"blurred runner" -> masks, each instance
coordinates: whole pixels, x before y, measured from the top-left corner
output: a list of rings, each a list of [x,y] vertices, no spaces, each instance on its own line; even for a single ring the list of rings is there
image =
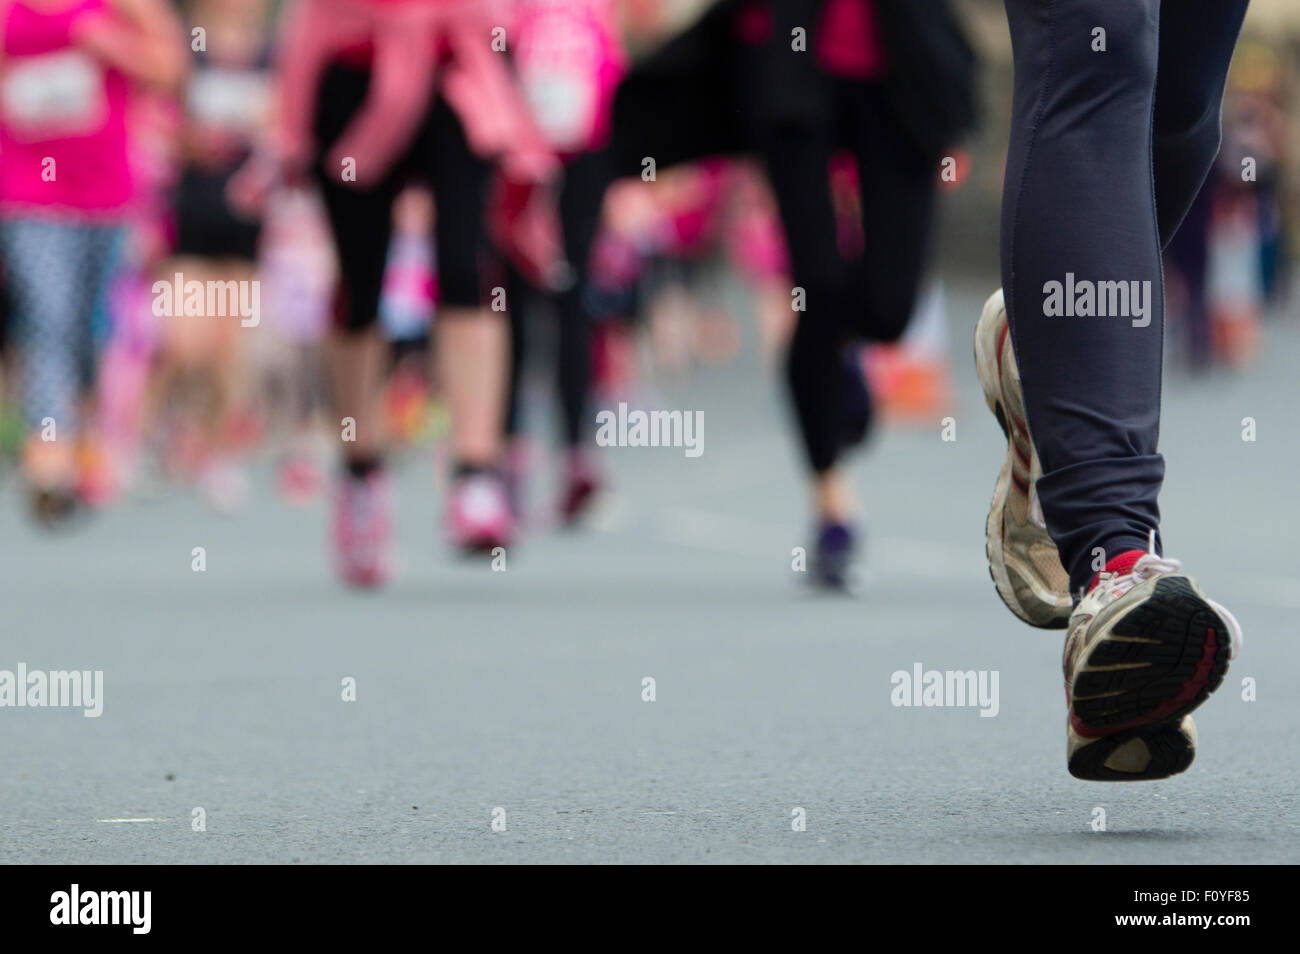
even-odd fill
[[[1165,466],[1158,452],[1164,315],[1161,249],[1169,244],[1216,159],[1225,79],[1248,3],[1243,0],[1048,3],[1044,0],[1005,0],[1014,49],[1015,95],[1002,218],[1002,272],[1005,289],[989,298],[976,331],[976,361],[987,401],[1007,436],[1007,454],[998,479],[986,533],[991,574],[1004,603],[1030,625],[1068,629],[1064,661],[1068,712],[1067,753],[1070,774],[1088,780],[1159,779],[1185,770],[1194,757],[1196,732],[1189,714],[1219,686],[1242,638],[1234,616],[1206,597],[1179,562],[1160,555],[1158,496]]]
[[[189,26],[202,29],[201,42],[192,45],[192,66],[187,86],[181,140],[181,168],[175,196],[177,238],[174,258],[161,264],[157,278],[170,283],[178,273],[184,282],[246,285],[260,279],[256,268],[261,222],[233,204],[227,194],[228,182],[264,135],[270,105],[267,0],[197,0],[190,9]],[[254,333],[229,315],[198,318],[178,314],[166,318],[161,324],[159,366],[154,387],[170,432],[166,452],[171,472],[194,480],[211,503],[224,513],[239,507],[248,491],[232,430],[252,408],[249,336]]]
[[[286,15],[281,36],[283,127],[275,158],[291,179],[311,171],[320,187],[333,232],[341,272],[330,352],[331,390],[343,442],[345,467],[332,521],[336,563],[343,580],[365,587],[383,583],[391,570],[392,491],[383,467],[384,441],[380,400],[385,351],[377,320],[396,196],[412,176],[431,185],[436,204],[436,241],[442,304],[437,325],[438,377],[451,410],[454,472],[446,518],[453,545],[465,550],[490,549],[512,541],[513,523],[499,470],[509,334],[503,315],[488,308],[479,260],[485,243],[485,210],[493,162],[524,190],[554,174],[555,160],[536,135],[500,50],[493,50],[494,22],[476,0],[300,0]]]
[[[280,399],[271,405],[267,430],[279,432],[280,441],[277,483],[281,493],[290,503],[304,503],[316,497],[325,481],[320,461],[319,430],[326,401],[322,344],[329,318],[337,275],[330,229],[317,194],[304,188],[284,188],[272,195],[266,206],[259,267],[263,278],[266,331],[275,341],[276,353],[269,372],[271,394]]]
[[[529,350],[527,346],[538,306],[548,299],[556,314],[555,383],[560,406],[563,454],[558,518],[566,525],[574,523],[587,508],[601,483],[590,447],[593,421],[589,414],[592,355],[590,277],[592,250],[612,170],[606,150],[614,91],[626,68],[619,37],[615,0],[521,0],[517,5],[515,62],[534,120],[565,166],[559,204],[566,256],[574,271],[564,290],[548,295],[515,275],[508,299],[512,337],[511,378],[506,420],[507,462],[514,506],[520,508],[526,459],[521,430],[521,382]]]
[[[61,522],[77,510],[78,448],[86,435],[86,406],[96,372],[92,316],[132,193],[128,151],[127,103],[136,86],[176,89],[185,73],[184,48],[178,20],[164,0],[10,0],[0,4],[3,39],[0,73],[0,241],[17,324],[15,336],[20,357],[24,413],[28,434],[22,462],[35,517],[49,525]]]
[[[614,118],[619,171],[630,172],[644,156],[654,156],[660,168],[702,156],[751,152],[761,157],[775,193],[788,245],[793,286],[787,305],[799,313],[787,360],[788,380],[810,474],[816,538],[810,579],[832,589],[846,588],[857,545],[856,502],[839,462],[845,449],[862,442],[870,428],[873,404],[853,344],[859,341],[893,341],[902,335],[916,305],[928,244],[941,155],[973,123],[973,57],[946,3],[885,0],[726,0],[634,69],[618,98]],[[831,160],[846,149],[857,167],[861,227],[858,248],[846,243],[836,213]],[[699,98],[699,89],[719,90],[723,95]]]

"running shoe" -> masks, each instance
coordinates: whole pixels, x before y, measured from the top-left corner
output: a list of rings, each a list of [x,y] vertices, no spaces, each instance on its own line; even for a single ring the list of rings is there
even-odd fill
[[[978,322],[975,338],[975,360],[985,399],[1007,438],[1007,453],[998,478],[986,526],[986,551],[992,579],[1002,600],[1015,615],[1031,625],[1043,628],[1066,628],[1072,608],[1068,577],[1055,545],[1048,534],[1035,489],[1042,469],[1028,430],[1020,378],[1010,337],[1002,290],[989,297]]]
[[[1129,551],[1109,561],[1070,618],[1063,662],[1068,707],[1067,754],[1070,774],[1086,780],[1146,780],[1163,778],[1186,769],[1195,755],[1196,729],[1188,716],[1222,683],[1230,660],[1236,656],[1242,641],[1241,627],[1230,612],[1206,596],[1177,560],[1157,556],[1152,532],[1149,552]]]
[[[846,523],[826,521],[819,528],[811,565],[810,582],[821,589],[844,592],[851,592],[853,585],[852,567],[856,551],[855,533],[852,526]]]
[[[44,529],[53,531],[68,526],[74,519],[82,514],[84,508],[75,491],[65,488],[32,486],[29,492],[29,511],[33,519]]]
[[[75,454],[66,442],[44,441],[33,435],[24,444],[21,461],[22,472],[28,488],[28,504],[30,516],[44,529],[55,530],[67,525],[85,510],[77,494],[77,471]]]
[[[467,554],[489,552],[497,547],[505,547],[511,542],[514,525],[504,483],[497,474],[487,471],[478,471],[455,478],[448,505],[447,522],[448,532],[453,546]]]
[[[562,525],[568,527],[574,526],[589,509],[601,487],[598,474],[589,454],[581,450],[572,449],[565,453],[562,494],[559,504],[559,514]]]
[[[332,527],[335,567],[340,577],[350,585],[365,588],[381,586],[389,580],[392,565],[393,509],[392,490],[387,475],[380,470],[375,470],[362,478],[345,472],[336,491]]]

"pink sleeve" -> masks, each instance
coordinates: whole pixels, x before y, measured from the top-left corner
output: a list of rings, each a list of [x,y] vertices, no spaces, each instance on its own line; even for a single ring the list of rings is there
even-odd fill
[[[356,161],[357,182],[363,184],[379,180],[409,143],[428,106],[434,70],[430,33],[427,26],[398,17],[384,20],[377,28],[373,73],[364,106],[352,120],[330,152],[329,161],[335,165],[348,156]]]
[[[313,151],[312,127],[317,86],[330,52],[329,35],[316,0],[296,0],[282,17],[277,44],[280,120],[279,136],[274,148],[280,159],[291,167],[303,167],[309,162]]]

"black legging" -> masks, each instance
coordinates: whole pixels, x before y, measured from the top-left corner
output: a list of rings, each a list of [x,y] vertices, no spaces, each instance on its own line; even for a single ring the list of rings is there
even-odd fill
[[[939,166],[913,147],[891,112],[878,86],[838,79],[829,84],[832,124],[810,124],[764,134],[760,149],[776,196],[789,246],[793,284],[804,290],[806,310],[799,316],[787,360],[787,375],[809,465],[819,474],[834,466],[844,441],[848,400],[841,361],[846,343],[853,339],[887,342],[900,338],[912,314],[920,286],[931,229]],[[828,173],[832,153],[842,145],[852,151],[858,165],[865,244],[860,259],[847,263],[840,252]]]
[[[591,314],[586,302],[591,250],[600,220],[605,191],[612,178],[609,156],[603,151],[583,153],[566,163],[559,203],[560,220],[566,255],[575,272],[572,286],[552,296],[558,320],[556,378],[564,440],[568,448],[583,445],[594,422],[587,417],[591,372]],[[505,429],[507,436],[516,434],[519,427],[520,384],[527,353],[529,323],[535,319],[535,307],[545,293],[529,286],[513,267],[509,272],[508,298],[512,341],[509,396]]]
[[[1158,497],[1165,465],[1158,449],[1164,311],[1161,251],[1176,231],[1210,169],[1219,148],[1221,102],[1230,61],[1248,0],[1006,0],[1015,58],[1015,93],[1002,216],[1002,275],[1032,437],[1044,471],[1036,487],[1046,521],[1076,592],[1091,580],[1095,547],[1110,555],[1147,546],[1148,531],[1159,529]],[[1140,327],[1123,317],[1059,317],[1046,314],[1047,283],[1066,283],[1068,273],[1085,282],[1150,282],[1149,325]]]
[[[437,210],[435,226],[441,303],[446,306],[472,308],[483,303],[479,260],[485,241],[484,211],[491,164],[472,153],[456,115],[442,98],[436,100],[418,129],[407,152],[379,182],[363,189],[341,180],[341,169],[326,169],[319,157],[313,171],[319,184],[338,255],[341,281],[335,309],[337,325],[354,334],[370,328],[377,319],[392,223],[392,207],[400,190],[415,177],[432,187]],[[324,74],[318,95],[314,131],[321,156],[325,155],[363,104],[369,84],[369,70],[333,65]]]

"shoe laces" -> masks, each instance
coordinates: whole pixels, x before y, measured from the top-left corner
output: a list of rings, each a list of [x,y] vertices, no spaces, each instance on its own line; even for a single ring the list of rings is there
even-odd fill
[[[1181,572],[1184,565],[1179,560],[1158,555],[1155,546],[1155,530],[1149,532],[1148,552],[1137,560],[1128,574],[1118,574],[1102,572],[1099,576],[1098,586],[1106,589],[1107,603],[1117,599],[1138,584],[1164,575]],[[1243,641],[1242,628],[1233,614],[1221,604],[1206,597],[1206,602],[1224,622],[1228,629],[1230,644],[1230,659],[1235,659],[1239,652]]]

